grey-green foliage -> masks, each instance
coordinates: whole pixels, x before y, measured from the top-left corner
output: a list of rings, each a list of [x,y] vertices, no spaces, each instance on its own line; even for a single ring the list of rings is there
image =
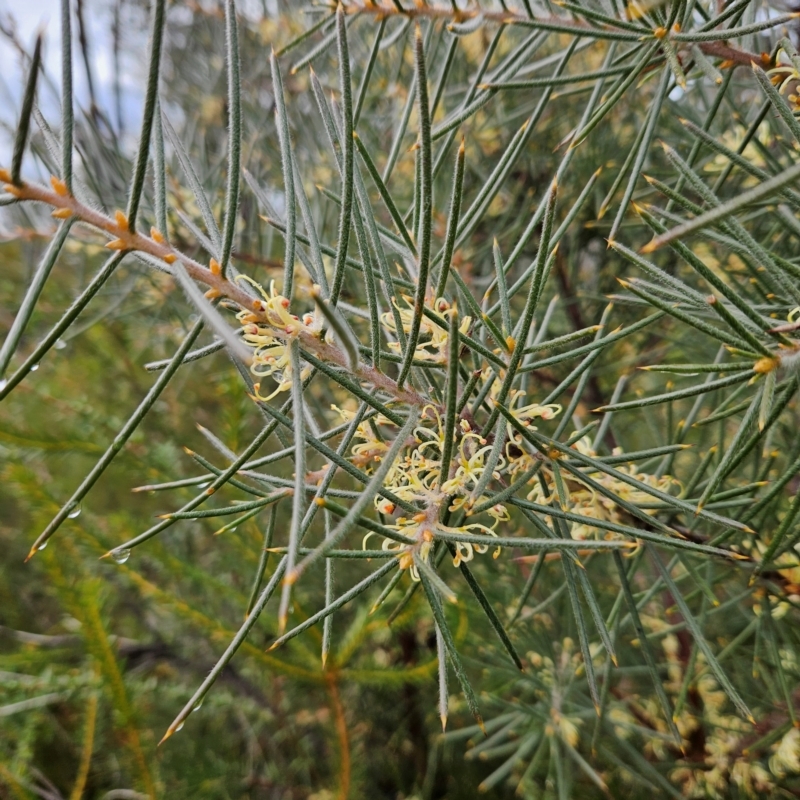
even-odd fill
[[[114,560],[134,559],[186,521],[236,513],[258,520],[274,558],[260,553],[239,632],[166,731],[191,737],[195,710],[256,627],[273,613],[274,649],[324,620],[323,670],[347,650],[334,621],[356,607],[393,621],[411,609],[435,635],[439,681],[425,688],[432,717],[471,713],[478,725],[451,733],[434,747],[486,734],[466,755],[494,762],[482,790],[509,784],[525,797],[592,795],[715,796],[734,783],[743,797],[796,792],[797,604],[797,414],[800,296],[800,133],[795,19],[755,0],[569,3],[379,0],[315,7],[307,18],[292,6],[278,19],[237,18],[233,0],[224,3],[224,16],[172,21],[163,0],[154,0],[142,132],[134,160],[107,145],[73,163],[70,60],[66,58],[61,132],[42,124],[33,152],[62,182],[54,195],[19,174],[34,117],[40,43],[31,61],[4,203],[10,215],[26,213],[29,199],[72,210],[43,254],[0,354],[3,401],[19,389],[124,261],[172,275],[198,317],[172,358],[147,366],[161,373],[91,472],[34,540],[31,554],[71,533],[60,530],[163,393],[197,362],[224,348],[261,431],[232,451],[211,431],[215,453],[196,475],[166,475],[148,490],[189,490],[189,496],[145,532],[115,531]],[[21,337],[62,251],[95,206],[114,253],[38,346]],[[211,54],[224,60],[224,119],[196,126],[192,67]],[[162,48],[182,26],[207,48]],[[382,541],[390,560],[365,565],[362,552]],[[107,171],[130,176],[130,190],[108,192]],[[415,784],[429,798],[436,788],[435,766]],[[74,127],[78,143],[98,137],[87,118]],[[171,241],[177,260],[158,256],[161,235]]]

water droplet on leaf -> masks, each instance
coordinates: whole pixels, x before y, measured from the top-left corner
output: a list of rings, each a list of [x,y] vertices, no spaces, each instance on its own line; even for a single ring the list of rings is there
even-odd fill
[[[36,552],[44,550],[47,546],[48,545],[48,541],[46,541],[36,547]]]
[[[118,564],[123,564],[128,561],[131,555],[131,548],[121,548],[116,550],[113,550],[111,554],[114,561]]]
[[[199,711],[201,708],[203,704],[203,700],[201,700],[193,707],[192,711],[193,713]]]
[[[67,515],[69,519],[74,519],[81,515],[81,509],[80,505],[76,505]]]
[[[55,349],[60,350],[62,350],[66,348],[67,344],[64,340],[59,338],[55,343],[54,345]]]
[[[30,367],[30,371],[33,372],[37,371],[39,368],[39,364],[35,364]]]
[[[181,721],[179,725],[175,728],[175,732],[178,732],[182,730],[184,726],[185,722],[183,721]]]

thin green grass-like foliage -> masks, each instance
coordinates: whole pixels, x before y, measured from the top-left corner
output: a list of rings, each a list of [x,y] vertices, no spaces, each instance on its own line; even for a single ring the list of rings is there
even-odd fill
[[[36,104],[44,79],[39,38],[29,60],[2,201],[8,219],[45,235],[38,264],[18,288],[0,356],[0,408],[14,409],[24,393],[59,395],[58,344],[81,335],[93,310],[108,328],[133,315],[155,320],[151,362],[133,345],[124,355],[137,372],[111,424],[95,434],[85,475],[60,475],[55,491],[36,486],[17,436],[4,479],[34,511],[15,535],[31,541],[26,557],[65,598],[68,564],[78,563],[82,586],[69,611],[86,633],[87,667],[65,690],[46,686],[38,698],[102,692],[85,724],[89,762],[98,708],[115,708],[114,725],[127,730],[128,781],[150,797],[176,790],[153,771],[155,739],[139,736],[132,677],[122,675],[94,598],[119,580],[176,619],[171,635],[199,629],[214,655],[194,684],[182,675],[160,735],[165,752],[200,729],[205,701],[225,709],[236,665],[244,662],[327,691],[335,721],[336,771],[305,780],[338,785],[339,797],[372,796],[380,784],[347,729],[369,713],[354,699],[369,686],[419,685],[423,710],[421,760],[391,779],[393,790],[444,798],[448,779],[462,792],[525,797],[784,797],[800,791],[800,736],[797,729],[800,563],[798,389],[800,382],[800,58],[795,48],[798,19],[755,0],[569,3],[360,0],[244,17],[233,0],[181,17],[153,0],[139,139],[131,153],[103,128],[101,109],[83,113],[72,94],[71,5],[64,0],[61,122],[46,122]],[[158,519],[125,524],[95,499],[136,449],[138,498],[158,497]],[[172,402],[177,420],[200,423],[200,451],[169,460],[152,434],[153,414]],[[429,655],[369,662],[375,641],[411,628]],[[193,35],[219,60],[218,90],[197,110],[201,66]],[[78,251],[97,272],[83,274],[70,303],[50,289]],[[0,778],[22,797],[33,785],[20,734],[16,754]],[[20,682],[1,711],[49,708]],[[190,603],[169,588],[168,568],[204,591]],[[452,757],[468,741],[465,760],[484,766],[460,775]],[[104,387],[96,370],[81,399],[89,406]],[[189,559],[188,536],[203,540],[206,564]],[[81,797],[86,769],[70,795]]]

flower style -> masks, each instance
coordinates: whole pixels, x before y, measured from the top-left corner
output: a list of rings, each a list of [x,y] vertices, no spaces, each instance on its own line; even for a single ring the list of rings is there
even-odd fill
[[[441,327],[424,315],[421,320],[420,339],[414,355],[416,359],[430,362],[443,364],[447,362],[447,354],[449,337],[447,329]],[[414,303],[412,297],[403,294],[402,298],[407,307],[401,308],[394,299],[392,300],[399,314],[404,333],[410,333],[414,317]],[[440,313],[450,310],[450,304],[442,298],[435,299],[430,296],[426,301],[426,306],[431,309]],[[381,319],[386,329],[396,337],[398,333],[394,313],[387,312],[382,315]],[[471,317],[465,315],[460,322],[459,331],[463,334],[467,333],[471,325]],[[400,354],[402,350],[400,342],[395,341],[388,344],[389,349]]]
[[[608,496],[600,494],[584,483],[576,476],[571,476],[567,482],[569,490],[567,498],[559,498],[566,509],[574,513],[600,521],[623,523],[619,505]],[[599,471],[590,473],[593,479],[607,488],[611,494],[634,505],[641,505],[652,501],[652,497],[643,491],[605,473]],[[679,483],[670,476],[656,476],[646,473],[638,472],[634,464],[616,466],[617,470],[626,474],[640,482],[666,493]],[[597,536],[598,529],[588,524],[576,524],[572,528],[571,534],[573,539],[586,540]],[[551,503],[556,494],[552,493],[550,498],[546,497],[540,484],[534,483],[527,499],[543,504]],[[584,437],[572,446],[583,455],[595,456],[588,437]],[[603,538],[610,540],[625,538],[618,534],[606,531]],[[618,455],[623,451],[616,447],[613,454]],[[645,509],[648,514],[656,514],[655,510]]]
[[[388,537],[383,544],[384,549],[397,553],[402,569],[409,569],[415,580],[419,578],[414,558],[427,561],[437,530],[451,534],[472,534],[496,536],[495,528],[511,519],[506,507],[498,503],[485,510],[492,524],[469,520],[472,509],[485,503],[488,496],[476,493],[480,486],[486,486],[487,460],[495,445],[473,429],[469,420],[462,418],[454,432],[453,447],[447,475],[442,474],[445,445],[445,424],[437,407],[427,406],[417,427],[387,474],[384,486],[402,500],[426,509],[412,518],[401,517],[388,526],[415,541],[413,545],[399,543]],[[390,424],[387,419],[360,424],[356,435],[361,440],[351,448],[351,459],[367,470],[384,456],[388,447],[379,434],[376,424]],[[493,468],[491,478],[499,481],[506,475],[513,477],[527,456],[521,448],[509,448],[515,441],[512,430],[501,427],[497,434],[510,439]],[[560,413],[561,405],[528,403],[513,412],[528,426],[537,418],[548,420]],[[454,567],[472,560],[476,554],[487,553],[488,544],[460,541],[455,543]],[[444,503],[450,512],[464,511],[468,520],[459,526],[448,526],[439,522],[439,513]],[[374,501],[375,510],[385,515],[394,514],[396,504],[378,495]],[[447,341],[436,332],[435,349],[445,346]],[[524,392],[515,392],[511,399],[511,406],[524,397]],[[501,548],[496,548],[493,555],[498,556]],[[372,534],[364,538],[365,544]]]
[[[527,451],[522,446],[523,438],[509,422],[506,426],[507,441],[504,454],[508,464],[508,473],[512,477],[529,470],[539,462],[538,458]],[[551,420],[562,412],[562,406],[558,404],[545,404],[531,403],[518,408],[513,407],[525,394],[522,390],[511,391],[509,402],[509,409],[514,417],[526,427],[537,429],[531,422],[535,419]],[[493,398],[499,390],[499,384],[494,385],[491,394]]]
[[[459,526],[447,526],[438,521],[440,509],[445,502],[449,502],[449,511],[468,510],[475,503],[472,495],[486,467],[485,460],[492,446],[472,429],[467,420],[462,420],[448,478],[443,481],[441,473],[445,436],[444,422],[435,407],[429,406],[400,455],[387,474],[384,486],[402,500],[423,506],[426,510],[410,518],[400,517],[387,526],[414,540],[414,545],[403,544],[387,538],[383,543],[383,549],[397,553],[402,569],[410,569],[413,579],[419,579],[413,556],[427,562],[436,531],[458,535],[473,534],[496,536],[495,527],[510,519],[507,509],[499,503],[486,512],[493,522],[490,526],[474,520]],[[388,446],[363,422],[357,434],[362,441],[352,447],[352,460],[381,460]],[[475,553],[488,552],[489,545],[460,541],[455,543],[454,566],[473,560]],[[394,503],[378,495],[373,504],[381,514],[392,514],[395,510]],[[495,477],[500,477],[504,461],[496,468]],[[495,558],[499,555],[500,547],[493,552]],[[365,545],[372,534],[364,538]]]
[[[397,553],[400,569],[409,570],[414,581],[419,581],[419,573],[413,557],[415,556],[427,564],[437,530],[447,533],[459,535],[474,533],[496,536],[494,529],[480,523],[471,523],[457,527],[447,526],[431,520],[431,510],[438,511],[437,507],[430,507],[427,513],[421,513],[411,518],[399,517],[394,524],[386,526],[405,536],[415,540],[415,544],[405,544],[385,537],[381,547],[384,551]],[[456,552],[452,564],[457,567],[462,563],[472,561],[475,553],[484,554],[489,550],[489,545],[464,541],[454,542]],[[508,519],[507,514],[503,508],[504,515],[497,514],[495,524]],[[374,532],[368,532],[364,538],[361,546],[366,550],[366,544]],[[494,549],[493,558],[497,558],[502,550],[499,546]]]
[[[766,72],[773,83],[778,86],[781,93],[788,91],[792,84],[800,80],[800,75],[794,63],[781,63]],[[787,95],[788,100],[795,104],[795,111],[800,111],[800,96],[793,93]]]
[[[551,420],[561,412],[562,408],[560,404],[549,404],[543,405],[536,403],[529,404],[517,409],[513,409],[513,402],[518,398],[525,394],[520,391],[514,393],[511,409],[515,418],[522,422],[526,427],[530,426],[533,419],[540,418],[546,421]]]
[[[413,580],[420,581],[418,569],[414,561],[415,553],[418,558],[427,563],[435,537],[428,519],[428,514],[422,513],[410,519],[403,517],[398,518],[396,523],[388,526],[403,535],[416,540],[414,545],[404,544],[385,537],[381,547],[384,551],[396,553],[400,569],[409,570]],[[369,531],[364,537],[361,548],[366,549],[368,540],[375,534]]]
[[[267,315],[268,324],[266,324],[248,310],[242,310],[237,315],[237,320],[241,323],[243,330],[243,341],[255,351],[252,359],[251,372],[258,377],[271,376],[278,384],[277,388],[266,397],[261,394],[259,382],[254,385],[256,397],[262,401],[268,401],[278,394],[290,390],[292,381],[292,369],[289,354],[288,342],[275,336],[276,330],[293,337],[305,330],[318,337],[321,325],[312,313],[307,313],[301,318],[288,312],[290,301],[276,291],[274,281],[270,281],[270,287],[268,295],[260,285],[247,276],[238,275],[236,281],[244,280],[253,285],[263,297],[264,301],[258,301],[260,310]],[[302,377],[306,377],[310,372],[310,366],[303,370]]]
[[[491,444],[473,429],[467,420],[460,420],[456,446],[453,453],[448,476],[441,475],[442,461],[444,446],[444,423],[436,408],[428,406],[425,420],[414,430],[414,438],[405,454],[392,468],[386,481],[398,496],[410,502],[421,502],[427,505],[440,504],[446,498],[450,498],[449,511],[455,511],[462,508],[467,510],[484,499],[471,496],[482,478],[486,468],[485,460],[492,448]],[[505,460],[501,458],[494,470],[493,477],[499,479],[506,466]],[[428,427],[432,420],[435,426]]]
[[[356,429],[355,438],[361,440],[351,448],[351,460],[353,464],[368,473],[372,471],[374,464],[380,462],[391,446],[378,434],[379,426],[391,424],[389,420],[379,413],[374,417],[360,423]],[[351,421],[354,417],[356,412],[333,405],[332,410],[338,413],[344,421]],[[379,508],[384,513],[390,513],[393,508],[389,511]]]

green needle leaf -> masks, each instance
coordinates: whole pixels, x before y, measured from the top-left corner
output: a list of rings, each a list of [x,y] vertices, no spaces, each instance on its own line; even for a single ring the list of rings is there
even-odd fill
[[[285,104],[284,91],[281,73],[274,51],[269,58],[275,95],[275,104],[276,124],[280,146],[286,203],[286,229],[284,263],[284,272],[282,294],[291,300],[293,287],[296,237],[296,219],[295,184],[288,117]]]
[[[226,275],[233,245],[238,212],[241,159],[242,121],[240,59],[235,0],[227,0],[225,6],[226,45],[228,90],[228,148],[227,181],[220,266],[223,275]],[[278,95],[276,91],[276,110],[279,106]],[[287,201],[294,196],[292,191],[287,196]],[[285,293],[287,297],[291,297],[291,293]]]
[[[152,24],[149,47],[150,53],[147,82],[145,94],[143,115],[137,155],[132,178],[126,215],[130,232],[135,232],[138,213],[145,180],[151,142],[151,134],[158,96],[161,55],[165,23],[165,0],[154,0],[152,12]]]
[[[41,31],[37,36],[22,100],[20,118],[17,127],[13,146],[11,166],[11,184],[20,185],[22,164],[29,133],[31,116],[33,111],[36,91],[41,63],[41,54],[43,38]]]
[[[424,306],[428,288],[428,276],[430,264],[433,203],[432,159],[431,148],[431,128],[424,46],[421,29],[418,24],[415,30],[415,59],[417,92],[419,115],[420,173],[421,180],[420,187],[420,238],[417,281],[417,286],[414,301],[414,313],[402,363],[397,380],[398,387],[402,387],[405,380],[408,376],[418,343]]]
[[[691,632],[695,642],[701,651],[720,685],[740,713],[753,724],[756,724],[752,714],[722,668],[704,636],[697,620],[689,609],[687,604],[672,578],[669,571],[664,565],[657,553],[653,549],[651,545],[645,545],[667,588],[678,607],[683,618]]]
[[[75,509],[79,508],[80,503],[124,446],[132,434],[139,426],[144,417],[158,399],[196,340],[204,326],[204,322],[201,317],[194,325],[176,352],[169,367],[164,370],[104,453],[70,498],[35,541],[27,558],[35,554],[50,538]]]
[[[463,691],[469,708],[479,727],[485,731],[483,720],[474,691],[470,683],[455,644],[452,634],[448,625],[438,596],[426,573],[427,572],[420,571],[420,580],[437,627],[443,638],[450,660]]]

